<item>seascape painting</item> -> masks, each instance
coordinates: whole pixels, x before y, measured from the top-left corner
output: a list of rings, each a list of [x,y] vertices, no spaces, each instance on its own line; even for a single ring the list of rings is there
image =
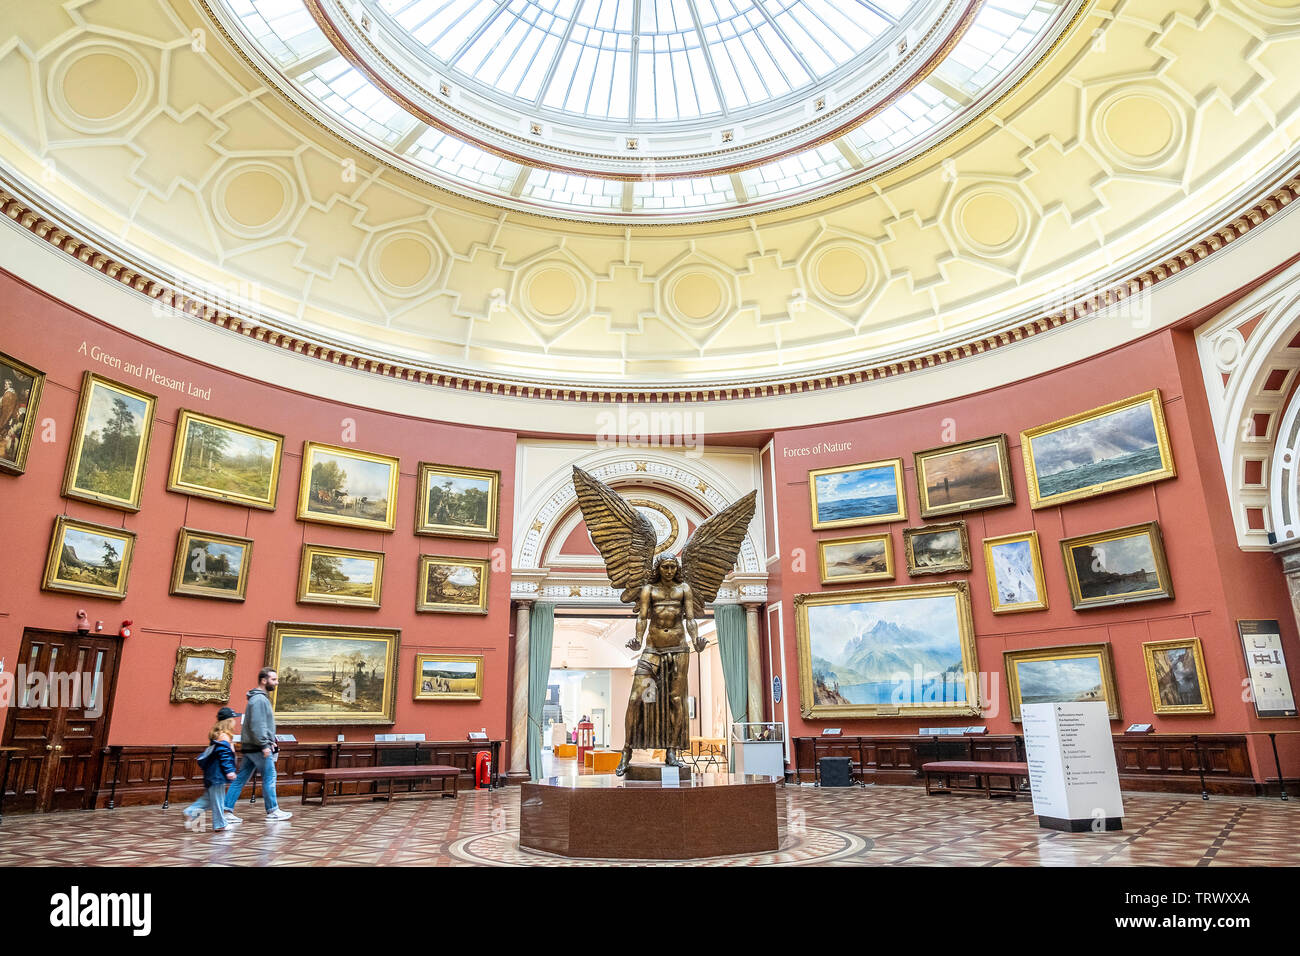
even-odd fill
[[[448,655],[418,654],[416,662],[416,680],[415,699],[478,700],[482,696],[483,657],[479,655],[452,656]]]
[[[1061,541],[1074,601],[1077,608],[1173,597],[1158,523],[1150,523]]]
[[[131,511],[138,511],[155,401],[154,397],[86,372],[76,430],[65,475],[64,494]]]
[[[985,555],[992,609],[996,613],[1043,609],[1048,606],[1040,550],[1036,531],[985,540]]]
[[[909,574],[914,575],[935,574],[970,570],[971,564],[966,525],[963,520],[946,524],[906,529],[903,534]]]
[[[234,502],[269,510],[274,508],[279,475],[280,454],[283,440],[281,436],[202,415],[183,409],[178,423],[169,490]]]
[[[899,520],[906,517],[902,491],[901,460],[894,460],[809,472],[809,479],[814,529]]]
[[[307,442],[304,448],[298,515],[300,519],[372,528],[379,530],[393,530],[398,471],[398,459]]]
[[[888,534],[883,534],[818,542],[822,583],[844,583],[894,577],[892,554],[892,537]]]
[[[1022,704],[1097,702],[1107,703],[1111,719],[1118,719],[1118,707],[1109,644],[1098,644],[1008,651],[1004,652],[1012,719],[1019,721]]]
[[[276,714],[283,722],[392,723],[393,715],[394,686],[398,632],[393,630],[281,624],[271,624],[267,658],[280,676],[274,699]]]
[[[922,517],[926,518],[1006,504],[1014,501],[1005,434],[949,447],[942,447],[914,454]]]
[[[451,537],[496,538],[499,472],[421,463],[419,480],[420,496],[416,533]]]
[[[248,579],[248,566],[252,543],[250,539],[212,535],[183,528],[180,533],[173,572],[172,594],[244,600]]]
[[[45,374],[0,352],[0,471],[20,475],[24,470],[33,432]]]

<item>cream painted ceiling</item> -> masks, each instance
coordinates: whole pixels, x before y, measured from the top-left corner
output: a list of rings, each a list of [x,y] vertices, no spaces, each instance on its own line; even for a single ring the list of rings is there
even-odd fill
[[[479,371],[498,380],[625,386],[760,381],[901,358],[1044,314],[1199,238],[1293,166],[1300,129],[1300,0],[1097,0],[1034,73],[983,117],[903,168],[817,202],[761,216],[690,225],[626,228],[550,220],[475,202],[425,184],[327,131],[266,86],[190,0],[0,1],[0,172],[12,188],[131,260],[148,264],[183,287],[218,289],[232,309],[325,343],[351,344],[415,367]]]

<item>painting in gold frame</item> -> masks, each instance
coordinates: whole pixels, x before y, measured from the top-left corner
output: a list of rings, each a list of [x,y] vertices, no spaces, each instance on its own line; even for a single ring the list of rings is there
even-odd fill
[[[1007,697],[1013,722],[1021,721],[1021,704],[1038,703],[1071,703],[1101,701],[1107,704],[1110,720],[1118,720],[1120,716],[1119,703],[1110,643],[1003,651],[1007,682]]]
[[[1015,497],[1008,451],[1007,435],[1001,434],[957,444],[952,444],[913,453],[916,479],[922,518],[927,519],[1014,503]]]
[[[498,538],[498,519],[500,471],[421,462],[419,468],[416,525],[415,534],[444,537],[494,540]]]
[[[906,507],[902,462],[898,457],[874,462],[812,470],[808,474],[812,524],[812,530],[836,528],[906,520]]]
[[[125,598],[136,538],[136,533],[119,528],[101,525],[60,515],[55,521],[42,584],[43,590],[68,592],[116,600]]]
[[[966,521],[959,520],[904,529],[903,534],[904,548],[909,576],[970,571],[971,567],[971,555]]]
[[[1167,715],[1210,715],[1214,711],[1200,638],[1187,638],[1146,643],[1142,645],[1153,709],[1153,713]]]
[[[385,555],[380,552],[308,544],[302,546],[297,601],[303,603],[370,608],[380,608]]]
[[[343,447],[304,441],[297,516],[299,520],[387,531],[394,531],[400,459]]]
[[[0,472],[21,475],[25,470],[28,453],[38,418],[40,398],[46,375],[39,370],[0,352]]]
[[[224,703],[230,700],[235,650],[181,646],[177,650],[177,657],[170,700],[174,702],[201,702]]]
[[[420,555],[417,587],[417,611],[476,614],[486,614],[490,568],[488,559],[425,555]]]
[[[1065,539],[1060,542],[1074,610],[1173,598],[1174,592],[1158,522],[1154,521]]]
[[[243,425],[183,408],[178,414],[168,490],[264,510],[275,510],[284,439],[282,435]]]
[[[1176,475],[1160,391],[1156,389],[1021,432],[1021,444],[1031,505],[1036,510],[1166,479]]]
[[[1045,609],[1049,606],[1039,540],[1036,530],[983,539],[984,558],[992,612],[996,614],[1014,613]]]
[[[179,532],[170,590],[170,594],[238,601],[245,601],[251,566],[252,538],[212,533],[184,527]]]
[[[900,717],[979,716],[977,655],[967,581],[948,582],[796,595],[794,599],[802,716],[806,719]],[[870,629],[862,629],[863,619],[875,622]]]
[[[342,724],[346,725],[393,724],[395,717],[400,630],[389,628],[273,622],[269,622],[265,663],[278,672],[279,684],[271,697],[278,724]]]
[[[892,534],[886,533],[824,540],[818,540],[818,548],[821,583],[826,584],[856,583],[877,580],[892,580],[895,576]]]
[[[476,701],[482,699],[483,691],[484,655],[456,654],[416,654],[414,670],[414,700],[457,700]]]
[[[139,511],[156,401],[153,395],[86,371],[83,375],[81,394],[63,484],[62,495],[130,512]]]

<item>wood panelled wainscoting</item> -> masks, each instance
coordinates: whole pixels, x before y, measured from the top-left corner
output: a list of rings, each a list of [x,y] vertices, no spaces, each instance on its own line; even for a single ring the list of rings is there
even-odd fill
[[[1246,735],[1219,734],[1117,736],[1113,738],[1121,789],[1153,792],[1200,793],[1203,768],[1205,791],[1218,794],[1248,796],[1276,790],[1276,777],[1265,773],[1266,785],[1253,780]],[[826,756],[850,757],[855,777],[863,783],[921,785],[921,764],[935,760],[1024,761],[1023,741],[1019,736],[992,735],[960,737],[901,736],[794,737],[793,763],[797,782],[815,782],[817,759]],[[1293,789],[1293,781],[1287,780],[1288,789]]]

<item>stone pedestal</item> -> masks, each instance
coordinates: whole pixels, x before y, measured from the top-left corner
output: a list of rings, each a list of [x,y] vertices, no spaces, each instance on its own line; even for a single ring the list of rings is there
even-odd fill
[[[625,775],[625,779],[635,781],[661,781],[664,764],[643,762],[633,762],[628,765]],[[679,771],[679,780],[690,780],[692,773],[691,768],[687,766],[680,766]]]

